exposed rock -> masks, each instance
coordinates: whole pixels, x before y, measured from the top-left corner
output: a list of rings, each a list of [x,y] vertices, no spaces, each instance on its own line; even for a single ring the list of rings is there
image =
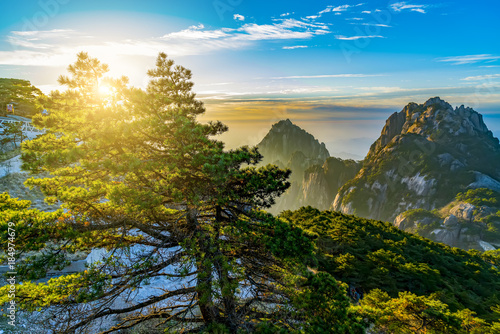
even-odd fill
[[[427,196],[431,195],[433,191],[435,191],[434,187],[437,181],[434,179],[426,180],[425,176],[421,175],[419,171],[417,174],[412,177],[406,177],[401,179],[401,183],[406,184],[407,188],[415,193],[419,196]]]
[[[458,228],[449,228],[447,229],[440,229],[434,230],[432,234],[434,235],[433,240],[437,242],[441,242],[448,245],[455,246],[460,234],[460,229]]]
[[[465,220],[470,221],[473,217],[474,212],[477,208],[473,205],[468,203],[461,203],[456,206],[455,206],[451,209],[450,210],[450,214],[456,217],[456,218]]]
[[[326,147],[311,135],[287,119],[274,124],[269,132],[258,145],[259,150],[264,157],[263,164],[271,163],[293,170],[290,178],[291,186],[287,192],[278,199],[276,204],[270,211],[274,213],[278,213],[284,210],[292,210],[309,205],[324,210],[331,207],[338,190],[346,182],[354,177],[361,168],[361,164],[352,160],[346,160],[330,157]]]
[[[352,160],[344,160],[337,158],[329,157],[322,166],[316,165],[309,168],[305,171],[295,206],[287,209],[295,209],[304,206],[312,206],[322,210],[327,210],[331,207],[339,189],[348,181],[354,177],[361,167],[361,164]]]
[[[313,165],[322,165],[329,156],[329,153],[324,143],[321,143],[310,134],[287,119],[274,124],[270,130],[257,146],[263,157],[262,165],[270,164],[274,164],[281,168],[289,168],[292,172],[290,179],[291,187],[281,197],[277,199],[276,203],[270,211],[274,213],[278,213],[285,210],[298,208],[298,199],[302,193],[301,189],[304,178],[304,172]]]
[[[324,143],[320,143],[314,136],[297,126],[288,119],[274,124],[268,133],[258,145],[259,151],[264,157],[264,163],[272,163],[276,161],[280,161],[286,163],[291,159],[295,152],[302,152],[306,159],[313,160],[308,166],[315,164],[322,164],[330,155]]]
[[[474,171],[474,174],[476,178],[476,181],[468,185],[468,188],[474,188],[472,189],[481,188],[487,188],[500,192],[500,182],[494,179],[489,176],[476,171]]]
[[[401,230],[406,230],[414,227],[414,222],[408,219],[407,218],[404,214],[401,214],[397,216],[394,221],[394,226]]]
[[[445,219],[443,223],[444,226],[448,227],[452,227],[457,225],[458,223],[458,218],[454,215],[452,214],[445,218]]]
[[[469,188],[485,187],[500,191],[500,147],[498,139],[493,136],[484,123],[482,116],[472,109],[461,106],[455,109],[446,102],[435,96],[422,104],[410,103],[399,112],[390,115],[379,137],[373,144],[364,161],[362,168],[356,177],[339,190],[339,194],[334,203],[334,210],[343,210],[347,207],[358,215],[364,217],[392,221],[401,213],[407,210],[417,208],[428,210],[443,206],[453,201],[457,193]],[[385,190],[381,192],[381,186],[385,186]],[[347,191],[353,187],[354,191]]]
[[[480,246],[482,247],[484,251],[495,250],[497,249],[494,246],[487,242],[480,240],[482,241],[479,241]]]

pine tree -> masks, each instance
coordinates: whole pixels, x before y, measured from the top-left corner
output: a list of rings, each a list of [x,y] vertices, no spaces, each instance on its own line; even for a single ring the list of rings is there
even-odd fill
[[[0,78],[0,115],[2,115],[6,112],[7,104],[14,103],[15,105],[15,113],[17,114],[21,113],[26,116],[30,116],[41,110],[41,100],[45,98],[45,96],[41,90],[32,85],[29,81],[18,79]]]
[[[60,77],[59,82],[69,87],[68,91],[51,94],[50,114],[34,117],[34,123],[47,131],[41,138],[23,143],[23,168],[34,173],[49,172],[51,177],[29,179],[27,185],[39,187],[51,202],[59,201],[66,212],[58,221],[61,232],[51,237],[62,246],[57,250],[46,245],[42,256],[49,265],[30,272],[31,262],[24,262],[23,279],[38,279],[63,260],[48,262],[62,253],[107,249],[106,256],[81,273],[54,278],[45,283],[24,282],[17,290],[18,305],[30,311],[42,308],[41,318],[58,333],[94,331],[99,320],[119,317],[121,321],[106,333],[156,319],[165,327],[198,332],[219,325],[234,334],[237,330],[252,331],[260,318],[284,326],[297,326],[296,322],[286,318],[289,297],[284,286],[289,258],[311,254],[311,245],[300,230],[260,210],[271,206],[276,198],[288,188],[289,170],[280,170],[276,166],[254,167],[262,158],[256,148],[244,147],[225,151],[224,144],[213,137],[228,130],[221,122],[200,123],[195,119],[206,110],[192,91],[191,73],[160,52],[154,69],[147,72],[151,80],[146,90],[128,87],[126,78],[115,80],[104,78],[107,67],[85,53],[79,53],[77,62],[69,67],[70,77]],[[151,296],[138,296],[126,305],[123,300],[148,283],[159,290]],[[108,95],[99,94],[98,86],[108,84]]]

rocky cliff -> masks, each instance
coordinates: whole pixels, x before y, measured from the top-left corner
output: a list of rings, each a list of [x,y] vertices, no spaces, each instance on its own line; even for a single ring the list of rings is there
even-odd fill
[[[498,139],[494,137],[485,124],[481,115],[472,109],[462,106],[454,108],[446,102],[437,97],[430,99],[423,104],[410,103],[401,111],[390,116],[379,137],[372,145],[362,168],[355,178],[345,184],[340,190],[334,201],[334,209],[364,217],[392,221],[400,214],[411,209],[431,210],[442,207],[451,202],[459,192],[473,188],[490,188],[500,187],[500,147]]]
[[[303,172],[312,165],[318,164],[322,165],[330,155],[324,143],[320,143],[315,137],[293,123],[287,119],[274,124],[267,134],[257,146],[260,152],[263,156],[263,164],[275,164],[281,167],[287,167],[292,169],[292,179],[297,181],[302,180]]]
[[[415,233],[435,241],[444,243],[448,245],[465,249],[476,249],[482,251],[493,250],[500,247],[500,193],[491,189],[483,188],[469,190],[456,196],[455,200],[441,208],[430,211],[421,209],[409,210],[397,216],[394,222],[395,226],[402,230]]]
[[[305,171],[298,197],[297,202],[298,207],[305,206],[311,206],[323,210],[331,209],[335,197],[339,189],[348,181],[355,177],[361,168],[361,163],[353,160],[344,160],[339,158],[331,157],[325,161],[323,165],[314,165]]]
[[[306,205],[310,205],[319,209],[329,209],[338,190],[344,183],[354,177],[360,168],[359,163],[349,160],[344,160],[330,157],[324,143],[320,143],[316,138],[287,119],[274,124],[268,133],[258,145],[259,150],[263,156],[263,164],[270,163],[293,170],[290,178],[291,186],[285,194],[278,198],[275,206],[270,211],[274,213],[278,213],[284,210],[294,210]]]

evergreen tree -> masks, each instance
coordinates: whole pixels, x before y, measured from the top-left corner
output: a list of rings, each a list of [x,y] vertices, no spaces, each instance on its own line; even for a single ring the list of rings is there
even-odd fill
[[[0,130],[0,144],[2,148],[10,149],[14,148],[18,148],[18,142],[22,142],[26,137],[23,131],[23,122],[6,122]]]
[[[3,115],[6,111],[7,104],[14,102],[16,104],[15,109],[15,113],[21,112],[25,115],[29,116],[34,114],[41,109],[41,101],[45,96],[41,91],[26,80],[18,79],[0,78],[0,115]]]
[[[484,320],[479,318],[475,317],[476,314],[468,309],[464,309],[453,313],[449,310],[448,306],[440,301],[432,295],[428,296],[418,296],[410,292],[403,292],[399,293],[398,298],[392,298],[385,292],[379,289],[373,289],[362,302],[362,311],[366,316],[374,321],[374,329],[384,333],[429,333],[438,334],[442,333],[459,334],[474,333],[478,334],[487,332],[490,328]]]
[[[154,319],[161,319],[162,326],[199,332],[217,324],[232,332],[253,330],[259,318],[291,327],[299,325],[284,316],[289,296],[283,286],[289,257],[309,255],[312,247],[300,230],[259,210],[270,206],[290,186],[286,180],[290,173],[275,166],[255,167],[262,157],[256,148],[244,147],[229,151],[213,137],[228,130],[221,122],[199,123],[195,118],[206,110],[192,91],[191,72],[160,53],[154,69],[149,71],[150,82],[146,90],[128,88],[126,78],[115,80],[103,78],[108,67],[85,53],[79,53],[77,62],[69,67],[70,77],[60,77],[59,82],[69,87],[68,91],[52,93],[50,114],[34,117],[34,123],[47,131],[45,135],[23,144],[24,168],[34,173],[49,172],[51,178],[31,178],[27,185],[40,187],[50,202],[59,201],[67,212],[59,221],[60,230],[52,242],[61,242],[66,252],[107,249],[106,255],[82,273],[54,278],[45,283],[24,282],[17,290],[18,305],[32,311],[42,307],[42,319],[58,333],[96,331],[94,324],[104,319],[120,319],[119,323],[106,333]],[[45,247],[38,262],[25,261],[24,279],[42,278],[58,262],[43,261],[61,253],[59,249]],[[129,300],[128,296],[149,283],[157,289],[155,293]],[[102,84],[109,84],[108,95],[103,95],[98,88]],[[29,267],[42,262],[48,265],[30,272]]]

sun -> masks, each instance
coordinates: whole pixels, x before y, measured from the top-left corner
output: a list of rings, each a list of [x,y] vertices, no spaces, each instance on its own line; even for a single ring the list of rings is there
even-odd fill
[[[98,91],[101,96],[108,96],[112,94],[112,88],[109,86],[105,84],[100,84],[98,88]]]

